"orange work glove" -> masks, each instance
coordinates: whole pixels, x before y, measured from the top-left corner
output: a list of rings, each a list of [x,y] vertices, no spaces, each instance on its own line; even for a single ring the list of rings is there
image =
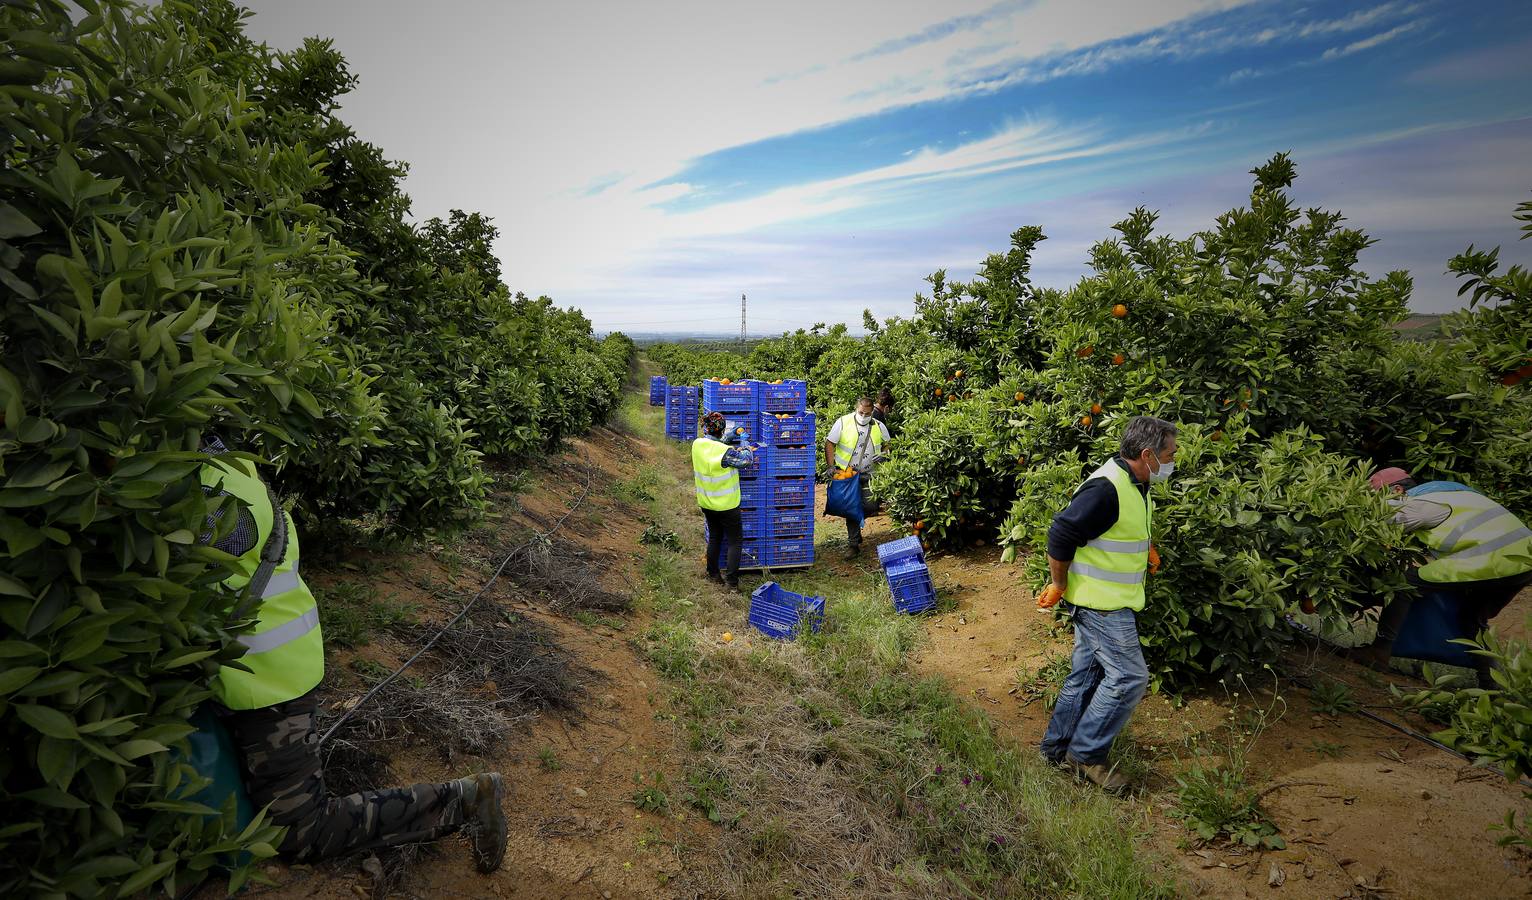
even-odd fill
[[[1058,589],[1055,584],[1049,583],[1041,593],[1037,596],[1037,606],[1039,610],[1053,608],[1063,596],[1063,592]]]
[[[1151,574],[1156,574],[1160,568],[1161,560],[1159,555],[1155,546],[1151,543],[1148,553],[1149,566],[1148,571]]]

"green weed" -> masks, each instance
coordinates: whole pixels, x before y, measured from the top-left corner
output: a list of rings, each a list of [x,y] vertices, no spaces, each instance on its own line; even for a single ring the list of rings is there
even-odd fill
[[[666,784],[663,773],[657,771],[652,774],[652,783],[647,782],[641,774],[635,774],[634,781],[639,786],[632,796],[632,801],[639,810],[663,814],[670,810],[670,802],[665,789]]]
[[[1334,759],[1342,757],[1346,749],[1345,745],[1339,743],[1317,740],[1313,740],[1309,746],[1309,750],[1319,755]]]
[[[1281,850],[1286,844],[1260,805],[1260,795],[1247,781],[1243,759],[1231,758],[1227,764],[1209,767],[1196,763],[1185,773],[1177,776],[1177,807],[1169,814],[1181,819],[1206,842],[1222,836],[1247,846]]]
[[[1336,716],[1355,712],[1361,708],[1350,686],[1342,682],[1330,680],[1317,680],[1311,690],[1311,704],[1315,712],[1324,715]]]
[[[557,757],[556,751],[550,746],[545,746],[539,750],[537,755],[539,764],[545,771],[557,771],[563,767]]]

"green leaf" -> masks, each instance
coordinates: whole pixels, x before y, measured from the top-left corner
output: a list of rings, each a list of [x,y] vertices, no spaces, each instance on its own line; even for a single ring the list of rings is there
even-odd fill
[[[0,572],[0,595],[15,596],[31,599],[35,599],[33,594],[20,582],[8,575]]]
[[[27,685],[43,671],[41,667],[31,666],[21,666],[0,671],[0,696],[6,696]]]
[[[173,871],[176,861],[172,859],[147,866],[123,882],[118,890],[118,896],[131,896]]]
[[[130,760],[153,753],[168,752],[169,748],[164,745],[152,740],[137,739],[125,742],[116,746],[115,751],[124,758]]]
[[[78,731],[73,720],[61,712],[53,708],[32,704],[21,704],[13,707],[17,716],[38,731],[52,737],[71,739],[78,737]]]
[[[0,202],[0,239],[7,239],[32,236],[38,233],[43,229],[10,204]]]

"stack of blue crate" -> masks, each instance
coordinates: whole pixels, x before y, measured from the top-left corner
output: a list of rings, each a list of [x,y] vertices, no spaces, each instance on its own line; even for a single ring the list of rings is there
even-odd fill
[[[720,411],[726,417],[726,441],[737,442],[743,429],[755,447],[753,465],[740,472],[741,506],[744,540],[741,550],[741,568],[781,568],[807,566],[814,562],[815,490],[814,416],[805,412],[806,383],[801,381],[774,384],[752,381],[726,385],[711,380],[703,385],[703,405],[706,412]]]
[[[649,393],[649,406],[664,406],[666,396],[667,376],[652,376],[650,380]]]
[[[898,612],[912,614],[927,611],[935,606],[935,595],[934,586],[924,556],[924,551],[917,537],[909,537],[879,545],[877,549],[880,562],[887,578],[894,607]]]
[[[665,433],[668,438],[681,441],[692,441],[697,437],[699,413],[699,388],[690,386],[666,385],[664,403],[665,415]]]

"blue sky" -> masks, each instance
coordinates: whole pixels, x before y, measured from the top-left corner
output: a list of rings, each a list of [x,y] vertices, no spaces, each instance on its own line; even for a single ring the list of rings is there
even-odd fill
[[[1458,306],[1444,262],[1469,243],[1516,245],[1511,209],[1532,192],[1532,3],[1452,3],[1433,0],[1310,4],[1192,0],[1129,3],[961,2],[554,4],[253,1],[252,34],[285,48],[310,33],[333,37],[362,80],[343,113],[361,134],[412,165],[407,188],[422,218],[457,206],[491,214],[503,231],[498,249],[511,287],[583,308],[601,329],[737,331],[739,293],[751,295],[752,333],[841,320],[859,327],[863,307],[883,316],[907,313],[925,275],[939,267],[963,279],[1020,224],[1041,224],[1050,237],[1037,254],[1038,281],[1064,287],[1083,274],[1086,248],[1139,203],[1160,210],[1165,228],[1182,235],[1246,199],[1250,168],[1279,150],[1295,153],[1300,203],[1340,210],[1380,242],[1362,258],[1371,273],[1406,268],[1416,277],[1415,309],[1438,313]],[[1504,249],[1511,259],[1532,258],[1532,241]]]

